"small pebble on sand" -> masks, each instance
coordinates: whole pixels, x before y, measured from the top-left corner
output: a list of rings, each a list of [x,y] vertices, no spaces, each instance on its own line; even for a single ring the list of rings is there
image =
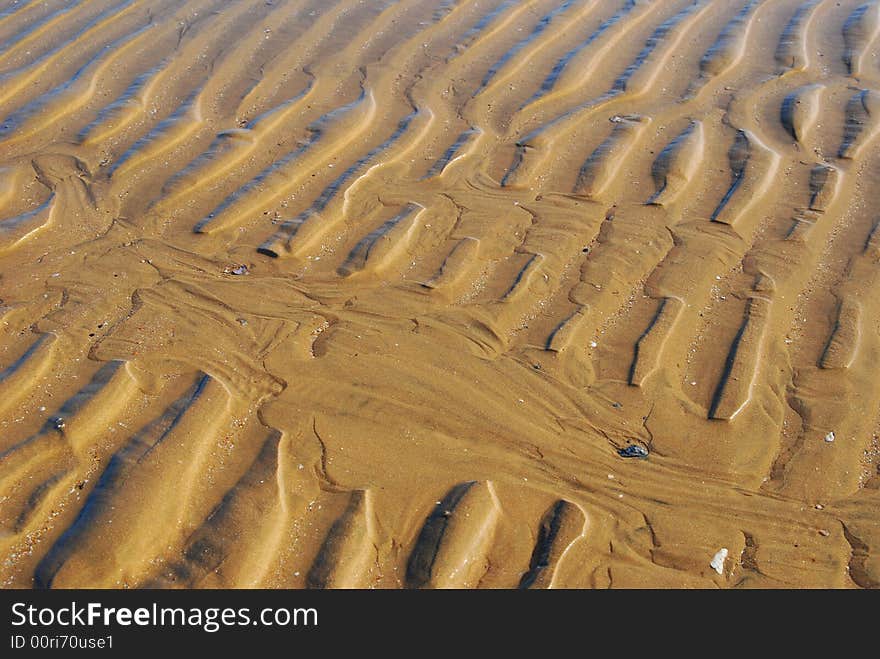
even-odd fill
[[[724,564],[729,553],[727,548],[721,548],[716,553],[711,560],[710,565],[719,575],[723,575],[724,568]]]
[[[632,444],[624,448],[618,449],[618,454],[624,458],[637,458],[644,459],[648,457],[649,453],[647,449],[637,444]]]

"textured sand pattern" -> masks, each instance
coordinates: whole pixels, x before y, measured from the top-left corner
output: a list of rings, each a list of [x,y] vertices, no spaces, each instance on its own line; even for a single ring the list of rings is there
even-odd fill
[[[0,578],[3,587],[880,587],[880,228],[880,3],[875,0],[186,0],[6,0],[0,9]]]

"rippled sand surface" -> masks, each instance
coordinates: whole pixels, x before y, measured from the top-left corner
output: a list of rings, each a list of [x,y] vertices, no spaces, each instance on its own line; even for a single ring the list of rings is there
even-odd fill
[[[0,582],[6,587],[879,587],[880,552],[880,295],[880,2],[857,0],[366,0],[21,0],[0,6],[0,456]]]

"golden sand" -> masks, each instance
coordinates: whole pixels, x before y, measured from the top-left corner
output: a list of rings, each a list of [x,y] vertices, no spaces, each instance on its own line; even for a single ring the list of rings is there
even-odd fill
[[[6,587],[880,587],[880,386],[876,374],[880,351],[880,4],[875,0],[271,0],[20,0],[0,9],[0,465],[0,582]]]

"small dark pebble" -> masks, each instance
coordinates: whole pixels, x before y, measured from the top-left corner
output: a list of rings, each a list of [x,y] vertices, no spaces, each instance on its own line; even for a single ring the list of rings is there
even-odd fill
[[[54,417],[50,419],[50,423],[53,428],[60,431],[65,427],[66,423],[63,417]]]
[[[644,459],[648,457],[648,450],[639,445],[634,444],[618,450],[618,454],[624,458],[637,458]]]
[[[621,403],[617,402],[613,402],[612,405],[612,407],[616,409],[620,409],[623,407]]]

